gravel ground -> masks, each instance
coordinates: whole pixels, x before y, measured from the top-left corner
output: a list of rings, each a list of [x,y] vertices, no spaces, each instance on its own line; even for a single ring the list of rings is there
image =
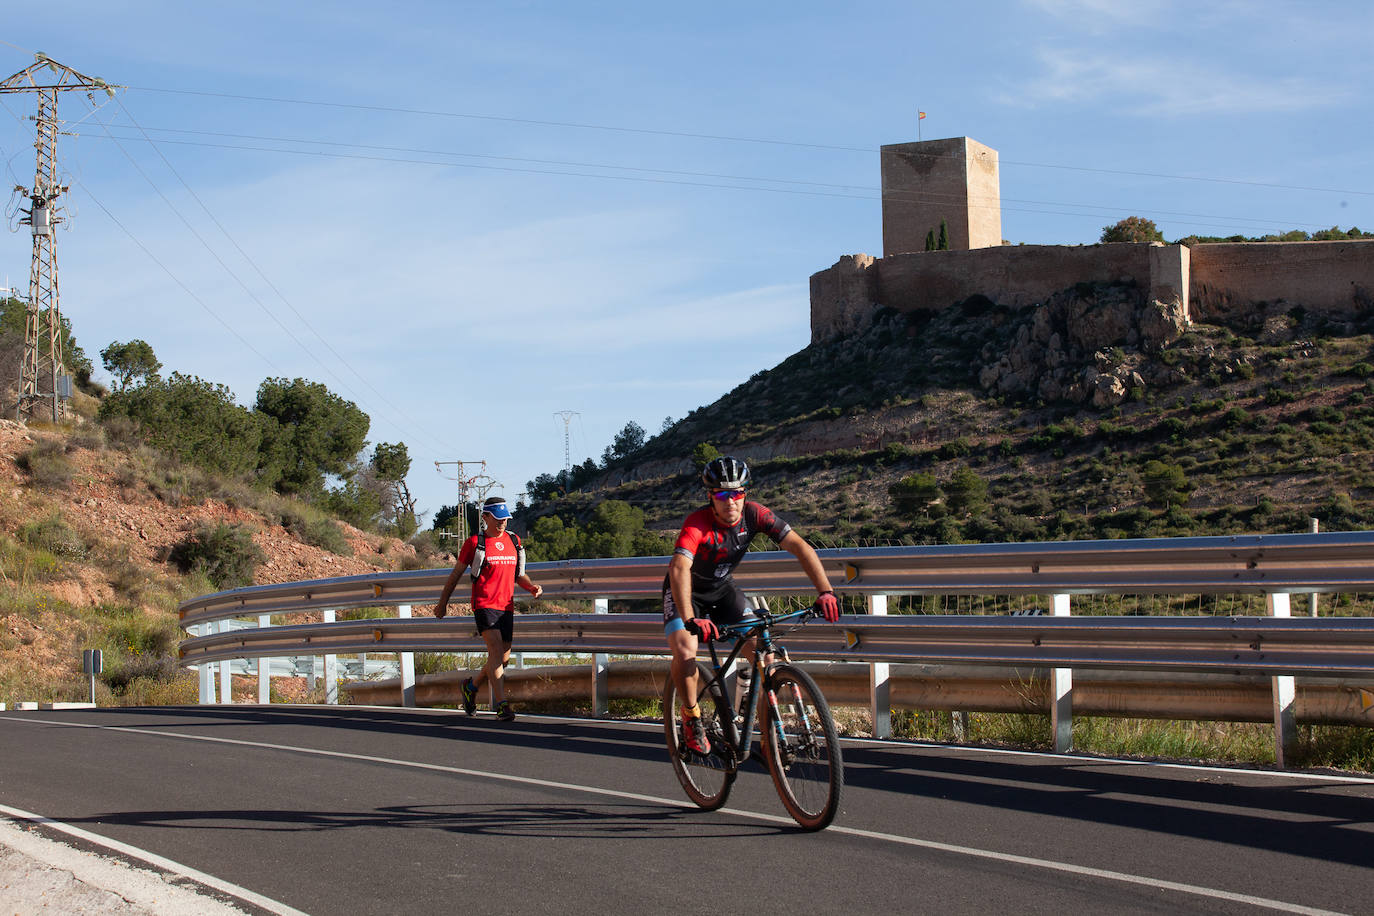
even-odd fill
[[[0,916],[26,916],[30,914],[97,914],[178,916],[240,914],[246,913],[183,883],[171,884],[164,874],[151,868],[134,866],[120,859],[82,850],[48,838],[26,824],[0,818]]]

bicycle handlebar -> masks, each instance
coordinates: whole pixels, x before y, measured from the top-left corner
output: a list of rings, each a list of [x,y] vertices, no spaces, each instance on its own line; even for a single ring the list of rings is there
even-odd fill
[[[718,629],[723,636],[727,635],[740,639],[746,638],[756,631],[769,628],[791,620],[803,620],[821,615],[816,605],[806,608],[781,614],[765,612],[756,615],[751,619],[732,624],[719,625]]]

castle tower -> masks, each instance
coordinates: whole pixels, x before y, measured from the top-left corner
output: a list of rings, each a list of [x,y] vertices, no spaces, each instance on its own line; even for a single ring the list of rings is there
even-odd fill
[[[942,219],[947,223],[949,250],[963,250],[1001,246],[1000,191],[997,151],[966,137],[887,145],[880,148],[882,195],[882,224],[884,257],[895,254],[925,251],[928,232],[938,237]]]

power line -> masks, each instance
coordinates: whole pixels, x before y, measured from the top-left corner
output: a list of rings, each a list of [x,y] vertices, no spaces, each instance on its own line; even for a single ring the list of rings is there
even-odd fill
[[[223,149],[339,159],[511,172],[516,173],[626,181],[728,190],[858,200],[882,200],[881,190],[870,186],[834,184],[762,177],[719,175],[676,170],[645,169],[639,167],[577,163],[438,151],[418,150],[414,152],[453,156],[567,165],[581,167],[660,173],[683,176],[718,177],[739,181],[767,182],[868,191],[863,194],[705,182],[663,178],[490,165],[439,160],[367,155],[164,139],[157,142]],[[975,207],[996,208],[1008,212],[1101,218],[1125,212],[1147,213],[1217,221],[1209,224],[1217,227],[1268,224],[1279,226],[1325,226],[1324,221],[1246,217],[1166,211],[1146,207],[1000,198],[997,204],[970,204]],[[885,199],[938,200],[964,201],[962,196],[921,192],[889,192]],[[410,151],[406,148],[284,138],[271,138],[278,142],[308,143],[359,148],[392,149],[398,151]],[[1040,209],[1035,207],[1007,207],[1007,202],[1101,210],[1099,214]]]
[[[104,205],[79,179],[74,179],[84,192],[106,215],[119,228],[128,236],[130,240],[148,256],[150,260],[165,272],[171,280],[217,321],[248,350],[256,355],[271,368],[277,369],[270,359],[259,351],[231,325],[212,309],[183,282],[146,246],[121,222]]]
[[[152,87],[130,87],[142,91],[194,95],[241,100],[459,119],[466,119],[574,129],[617,132],[810,149],[871,154],[879,152],[878,148],[834,145],[774,139],[710,134],[574,122],[544,120],[427,109],[420,109],[280,97],[254,96],[209,91]],[[1225,183],[1282,190],[1297,190],[1367,196],[1374,196],[1374,191],[1288,185],[1222,177],[1196,176],[1125,170],[1117,170],[1057,163],[1047,163],[999,159],[999,164],[1027,167],[1078,171],[1168,180]]]
[[[331,346],[328,342],[272,282],[249,254],[245,251],[161,151],[151,137],[143,132],[143,138],[154,150],[172,173],[229,242],[296,317],[329,351],[342,364],[398,416],[411,425],[412,431],[423,430],[421,425],[388,399]],[[344,389],[348,391],[348,385],[268,308],[190,225],[154,184],[154,188],[192,233],[267,316]],[[144,178],[152,185],[151,181],[114,136],[110,135]],[[433,445],[446,449],[451,447],[421,431]],[[120,102],[120,108],[139,130],[143,131],[126,107]],[[105,124],[96,119],[104,129]]]

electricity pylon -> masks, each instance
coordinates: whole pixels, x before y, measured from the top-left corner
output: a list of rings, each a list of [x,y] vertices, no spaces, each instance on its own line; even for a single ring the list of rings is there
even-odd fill
[[[467,503],[475,496],[476,501],[482,501],[491,489],[501,486],[500,482],[486,474],[486,460],[470,461],[455,460],[453,461],[434,461],[436,471],[446,478],[457,482],[459,489],[458,539],[460,544],[467,539]],[[457,477],[451,477],[443,472],[444,465],[452,465],[457,467]],[[479,467],[480,472],[468,476],[466,466]]]
[[[570,410],[555,411],[553,415],[562,418],[565,426],[565,470],[563,484],[565,494],[570,488],[570,472],[571,468],[570,455],[570,424],[572,417],[581,415],[577,412]]]
[[[55,229],[64,220],[57,199],[69,189],[57,182],[57,140],[61,123],[57,116],[58,92],[83,90],[94,101],[94,91],[103,91],[113,98],[115,87],[61,65],[39,52],[35,63],[0,82],[0,93],[34,92],[38,96],[36,153],[37,162],[33,189],[16,186],[14,190],[28,196],[30,203],[19,223],[31,226],[33,243],[25,335],[16,418],[23,423],[40,413],[48,414],[47,404],[50,400],[52,421],[61,420],[63,392],[61,385],[70,382],[64,371]]]

